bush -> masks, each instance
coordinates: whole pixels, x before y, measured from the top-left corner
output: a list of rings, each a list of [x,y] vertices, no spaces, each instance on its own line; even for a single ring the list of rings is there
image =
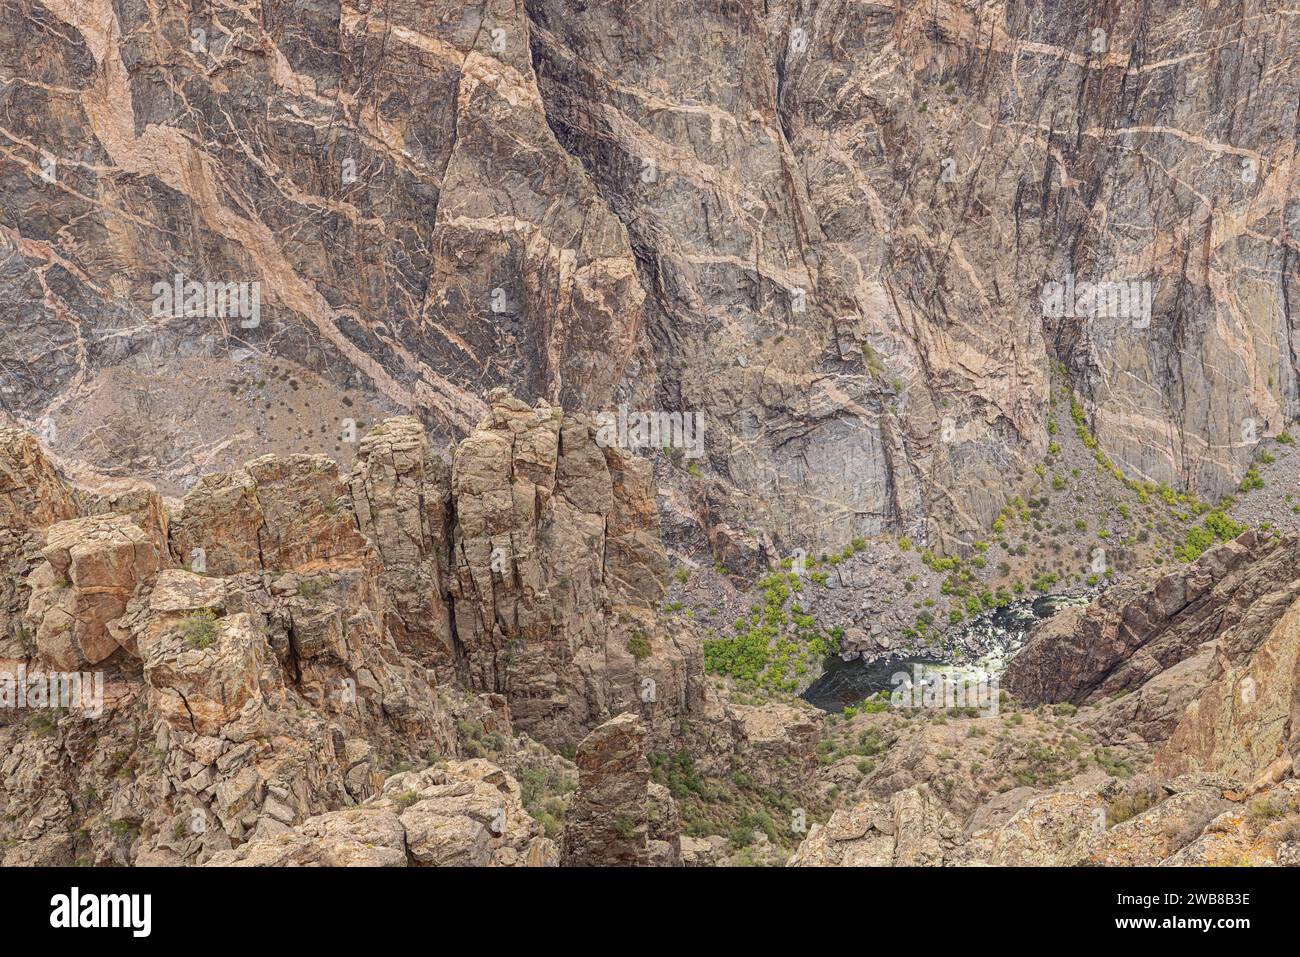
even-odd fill
[[[626,648],[638,662],[642,661],[650,657],[652,650],[650,642],[642,633],[638,631],[633,634],[628,640],[626,644]]]
[[[1107,811],[1107,819],[1110,825],[1116,825],[1139,815],[1146,811],[1156,803],[1155,797],[1147,791],[1140,791],[1130,795],[1124,795],[1109,804]]]
[[[1286,815],[1286,806],[1270,798],[1263,797],[1255,800],[1249,805],[1247,816],[1249,820],[1257,829],[1261,829],[1269,823]]]
[[[1217,542],[1227,541],[1237,537],[1247,530],[1246,526],[1236,522],[1220,510],[1216,510],[1206,514],[1201,526],[1189,528],[1185,534],[1184,544],[1175,549],[1176,556],[1185,562],[1192,562]]]
[[[204,609],[188,616],[179,626],[179,632],[182,638],[192,647],[199,649],[205,649],[214,644],[219,636],[220,630],[217,617],[211,609]]]

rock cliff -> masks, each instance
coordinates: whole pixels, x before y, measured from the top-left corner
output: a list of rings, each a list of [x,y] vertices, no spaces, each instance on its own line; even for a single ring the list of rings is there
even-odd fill
[[[573,409],[673,409],[705,416],[707,493],[681,506],[682,540],[707,540],[727,562],[765,538],[816,549],[889,529],[949,546],[988,523],[1049,442],[1041,410],[1058,364],[1076,386],[1096,438],[1126,474],[1216,496],[1237,484],[1256,445],[1300,412],[1294,354],[1296,37],[1278,0],[1162,8],[961,2],[867,6],[837,0],[708,6],[658,0],[629,11],[557,0],[281,2],[197,10],[178,2],[19,0],[0,17],[4,115],[0,156],[0,320],[14,332],[0,376],[4,405],[59,446],[117,474],[153,470],[176,487],[269,450],[351,455],[355,423],[408,409],[443,436],[467,436],[487,409],[486,390],[495,385]],[[1068,285],[1081,299],[1045,309],[1043,292]]]

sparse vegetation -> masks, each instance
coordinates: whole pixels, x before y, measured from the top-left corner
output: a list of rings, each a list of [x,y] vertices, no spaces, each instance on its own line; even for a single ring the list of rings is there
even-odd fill
[[[216,643],[220,633],[219,621],[215,613],[210,609],[204,609],[188,615],[181,623],[178,630],[181,636],[192,648],[205,649]]]

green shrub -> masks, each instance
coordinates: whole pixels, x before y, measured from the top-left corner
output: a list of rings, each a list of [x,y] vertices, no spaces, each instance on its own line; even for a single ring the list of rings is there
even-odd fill
[[[650,657],[652,650],[650,642],[640,631],[634,633],[628,640],[626,644],[626,648],[638,662],[642,661]]]
[[[216,615],[211,609],[204,609],[191,614],[181,622],[178,630],[182,638],[192,647],[199,649],[206,649],[215,643],[220,633],[220,626]]]
[[[1206,515],[1201,525],[1192,527],[1187,530],[1183,544],[1175,549],[1175,554],[1184,562],[1192,562],[1217,542],[1229,541],[1247,531],[1247,527],[1235,521],[1221,511],[1215,510]]]

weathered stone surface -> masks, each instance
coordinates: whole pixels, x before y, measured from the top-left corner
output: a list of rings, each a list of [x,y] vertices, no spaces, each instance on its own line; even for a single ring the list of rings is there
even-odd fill
[[[112,618],[97,622],[112,640],[102,722],[74,713],[27,725],[0,721],[4,782],[0,831],[8,863],[317,865],[464,864],[547,867],[559,863],[558,830],[569,804],[573,764],[515,732],[513,711],[530,711],[527,697],[481,687],[468,664],[486,653],[471,630],[447,645],[437,611],[449,620],[460,598],[449,573],[473,546],[474,523],[505,518],[507,539],[532,548],[529,571],[546,595],[492,583],[492,609],[551,602],[541,619],[554,638],[536,658],[558,695],[554,723],[533,722],[540,734],[579,735],[621,701],[640,712],[633,860],[656,867],[683,863],[678,809],[666,787],[650,782],[644,750],[701,746],[700,768],[725,776],[747,767],[763,785],[784,789],[814,766],[818,724],[802,707],[731,705],[720,687],[706,690],[696,634],[686,620],[667,630],[658,615],[668,563],[657,533],[654,485],[645,462],[594,443],[590,421],[547,411],[542,429],[531,428],[536,413],[499,394],[492,398],[499,415],[466,448],[463,510],[446,471],[413,419],[387,421],[367,437],[349,480],[318,457],[267,458],[200,480],[174,514],[152,487],[79,472],[92,485],[70,491],[68,508],[86,513],[45,530],[23,529],[20,560],[46,570],[39,619],[76,585],[113,597]],[[553,516],[515,505],[516,492],[529,487],[538,503],[551,496]],[[427,773],[386,775],[393,766],[420,766],[434,755],[452,756]],[[767,862],[781,852],[758,835],[747,862]],[[525,809],[516,774],[547,783]],[[504,487],[511,507],[497,514],[476,499]],[[512,438],[505,458],[473,453],[507,432]],[[604,543],[584,558],[572,546],[585,537]],[[453,759],[486,751],[502,764]],[[30,464],[58,481],[47,459]],[[585,637],[569,644],[571,622]],[[593,785],[584,801],[608,792]]]
[[[519,785],[500,769],[484,761],[466,761],[395,775],[387,780],[381,793],[359,807],[313,816],[295,828],[265,839],[256,839],[211,858],[210,865],[265,866],[555,866],[555,845],[540,835],[538,826],[528,817],[519,801]]]
[[[399,774],[385,782],[382,796],[378,800],[396,808],[407,834],[408,856],[416,866],[534,866],[534,843],[545,840],[537,823],[528,815],[521,802],[521,791],[515,779],[487,761],[476,759],[414,773]],[[546,863],[554,863],[553,848],[541,854]]]
[[[0,429],[0,659],[22,660],[35,653],[30,627],[22,620],[30,599],[29,574],[41,562],[40,549],[45,544],[41,532],[49,525],[76,517],[79,511],[74,497],[35,438],[21,430],[5,427]]]
[[[1091,840],[1105,829],[1107,803],[1105,797],[1094,793],[1063,792],[1034,799],[988,838],[987,861],[994,865],[1017,866],[1076,866],[1085,860]],[[972,839],[979,847],[983,835],[977,834]]]
[[[323,456],[294,455],[287,458],[264,456],[235,471],[205,476],[186,497],[180,514],[175,517],[171,531],[172,548],[181,564],[194,568],[195,550],[202,548],[206,573],[226,576],[248,571],[298,569],[317,562],[354,558],[369,549],[348,507],[346,485],[339,479],[337,464]]]
[[[561,852],[561,866],[645,866],[650,864],[674,866],[680,863],[680,845],[676,840],[673,825],[677,815],[671,797],[661,788],[650,784],[650,768],[644,749],[645,729],[640,717],[627,712],[598,726],[578,745],[577,762],[580,774],[578,789],[568,810]]]
[[[663,598],[668,563],[658,536],[647,464],[616,449],[599,448],[591,423],[541,403],[534,409],[500,391],[492,393],[490,417],[456,449],[451,491],[455,517],[450,588],[459,664],[471,687],[505,694],[516,724],[546,743],[573,745],[596,724],[627,709],[642,714],[656,734],[669,736],[687,713],[702,707],[702,657],[695,639],[669,631],[655,619],[653,605]]]
[[[104,661],[125,645],[134,654],[130,641],[112,628],[138,590],[152,581],[164,560],[158,543],[127,518],[113,514],[57,522],[46,531],[46,544],[40,553],[46,561],[32,572],[28,582],[31,592],[26,618],[33,624],[39,658],[53,668],[69,672]]]
[[[242,845],[238,849],[217,854],[208,862],[210,866],[236,866],[241,867],[282,866],[406,866],[405,831],[396,815],[381,807],[364,807],[326,813],[310,818],[295,831],[272,839],[252,841]]]
[[[247,614],[209,620],[202,617],[182,619],[140,648],[146,679],[156,694],[154,708],[173,728],[190,730],[197,734],[219,734],[224,727],[232,723],[248,704],[259,705],[262,698],[263,669],[279,670],[265,637]],[[193,633],[186,634],[183,626],[187,620],[204,622]]]
[[[1223,633],[1214,656],[1214,682],[1186,710],[1156,759],[1158,764],[1170,775],[1203,769],[1253,782],[1275,768],[1278,775],[1288,774],[1300,758],[1300,569],[1292,568],[1297,579],[1286,592],[1274,594],[1267,610],[1257,607],[1237,625]]]
[[[1212,787],[1193,787],[1164,798],[1146,811],[1114,825],[1094,836],[1083,862],[1088,865],[1115,866],[1157,866],[1172,856],[1197,837],[1209,822],[1231,806],[1220,790]]]
[[[417,420],[410,418],[388,419],[365,436],[358,447],[357,464],[348,483],[359,530],[374,544],[384,568],[382,580],[387,604],[386,622],[400,650],[434,663],[454,660],[448,606],[444,600],[450,553],[450,476],[448,467],[432,453],[428,438]]]
[[[825,825],[815,824],[788,862],[790,866],[834,866],[857,867],[906,866],[940,866],[948,862],[960,841],[961,827],[935,798],[926,785],[898,791],[885,801],[869,799],[835,811]]]
[[[465,435],[485,410],[480,389],[502,384],[576,408],[672,406],[705,414],[715,506],[694,513],[726,562],[741,557],[746,514],[781,537],[833,545],[889,528],[940,538],[984,524],[1049,443],[1041,412],[1054,362],[1078,381],[1096,436],[1127,473],[1199,488],[1207,499],[1233,487],[1252,454],[1241,423],[1275,435],[1299,399],[1294,364],[1278,360],[1277,344],[1293,334],[1287,235],[1294,135],[1293,43],[1277,0],[1188,5],[1162,16],[1143,8],[945,4],[940,10],[776,4],[689,11],[695,31],[626,30],[627,11],[556,0],[526,5],[315,5],[250,20],[235,11],[48,1],[15,5],[0,25],[6,62],[25,80],[9,91],[1,299],[16,330],[2,377],[8,403],[34,423],[49,412],[69,440],[99,451],[127,396],[140,409],[116,448],[98,453],[190,479],[227,445],[270,443],[273,423],[242,420],[240,436],[208,409],[278,411],[249,397],[286,366],[419,413],[440,430]],[[1081,310],[1043,316],[1042,286],[1073,276],[1151,283],[1151,319]],[[182,308],[155,317],[155,282],[262,282],[259,322]],[[639,25],[680,21],[684,6],[661,0],[636,9]],[[1218,53],[1231,42],[1256,71]],[[46,153],[60,168],[53,184],[42,174]],[[192,28],[211,42],[191,51]],[[1269,25],[1242,37],[1241,22]]]
[[[66,486],[35,437],[19,429],[4,427],[0,429],[0,527],[7,530],[42,529],[58,522],[73,518],[77,515],[76,502],[71,490]]]

